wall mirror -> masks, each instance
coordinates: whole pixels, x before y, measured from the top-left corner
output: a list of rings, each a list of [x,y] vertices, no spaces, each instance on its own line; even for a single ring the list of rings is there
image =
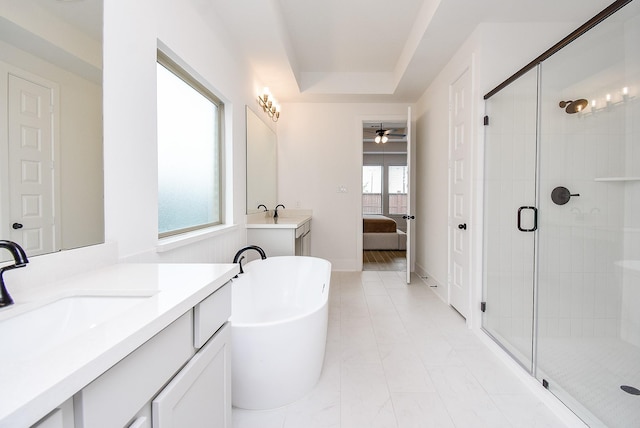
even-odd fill
[[[277,202],[277,140],[275,132],[271,129],[247,106],[246,108],[247,160],[247,214],[255,213],[265,209],[264,208],[257,209],[260,204],[265,205],[269,210],[273,210]]]
[[[96,244],[104,242],[103,150],[102,135],[102,0],[85,0],[78,2],[42,0],[3,0],[0,19],[0,127],[3,131],[0,136],[0,238],[17,242],[32,256]],[[9,253],[0,255],[0,261],[8,259]]]

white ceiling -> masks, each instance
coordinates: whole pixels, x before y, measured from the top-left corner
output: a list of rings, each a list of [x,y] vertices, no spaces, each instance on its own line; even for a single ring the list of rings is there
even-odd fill
[[[191,0],[213,26],[222,25],[231,45],[245,56],[263,85],[267,86],[280,102],[415,102],[467,37],[481,22],[568,22],[570,29],[574,29],[606,7],[613,0],[301,0]],[[100,38],[102,25],[101,18],[102,0],[30,0],[65,20],[93,33],[94,38]],[[523,34],[522,38],[535,36],[535,34]]]
[[[461,44],[481,22],[573,22],[572,30],[605,8],[612,0],[323,0],[211,0],[212,6],[206,10],[216,15],[216,22],[222,22],[236,47],[246,56],[260,79],[280,101],[337,102],[415,102]],[[522,37],[536,37],[524,33]]]
[[[42,8],[48,12],[82,31],[97,40],[101,40],[102,36],[102,20],[103,0],[29,0],[34,4]]]

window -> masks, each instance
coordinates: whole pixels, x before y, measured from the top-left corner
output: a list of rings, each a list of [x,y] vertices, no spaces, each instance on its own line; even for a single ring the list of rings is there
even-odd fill
[[[165,237],[222,223],[221,143],[223,108],[223,103],[214,95],[185,71],[159,51],[157,69],[158,176],[158,237]]]
[[[388,166],[388,210],[389,214],[407,214],[407,191],[408,181],[407,166]]]
[[[374,166],[363,166],[363,175],[362,208],[363,214],[382,214],[382,166],[376,165]]]

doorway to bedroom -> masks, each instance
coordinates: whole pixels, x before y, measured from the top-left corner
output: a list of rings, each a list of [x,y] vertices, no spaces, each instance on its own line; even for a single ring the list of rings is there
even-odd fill
[[[407,121],[363,121],[362,207],[363,225],[363,270],[407,271],[406,251],[407,247],[407,210],[409,181],[407,151]]]

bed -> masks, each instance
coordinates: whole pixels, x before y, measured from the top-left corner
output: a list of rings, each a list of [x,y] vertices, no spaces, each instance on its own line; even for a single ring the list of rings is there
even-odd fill
[[[363,215],[363,250],[406,250],[406,233],[397,228],[397,223],[391,218],[381,215]]]

